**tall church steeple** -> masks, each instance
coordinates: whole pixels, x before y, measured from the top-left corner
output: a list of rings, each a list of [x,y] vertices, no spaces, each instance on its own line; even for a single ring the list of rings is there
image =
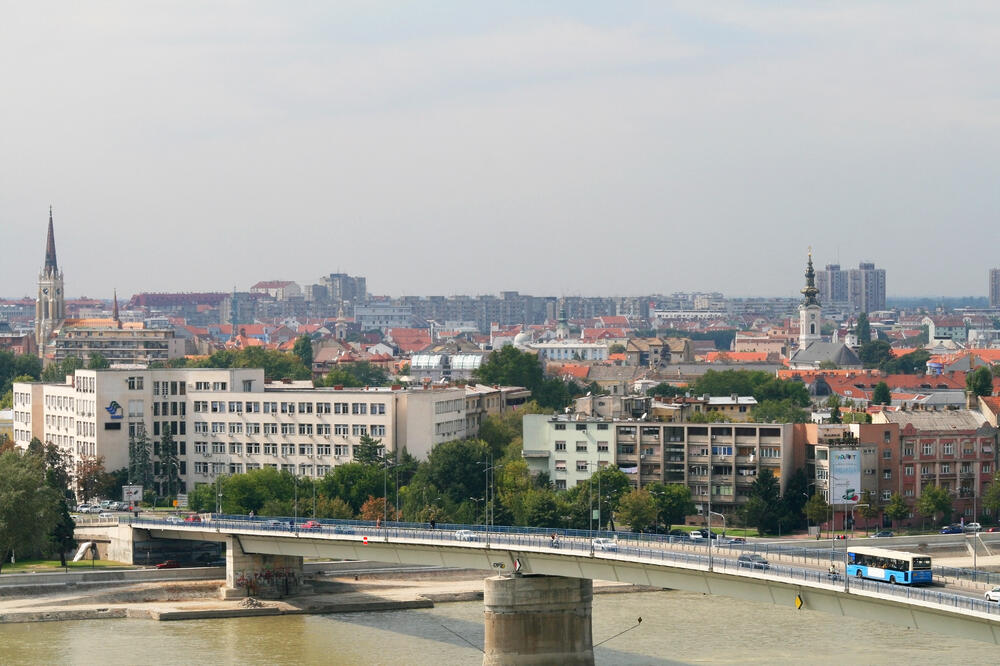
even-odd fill
[[[817,298],[819,291],[815,284],[815,275],[810,248],[808,255],[807,268],[805,273],[806,285],[801,291],[804,297],[803,301],[799,307],[800,325],[799,348],[803,349],[813,342],[821,341],[821,307]]]
[[[59,326],[65,318],[65,312],[63,282],[63,274],[59,270],[57,262],[54,235],[54,227],[52,209],[50,205],[50,212],[47,233],[44,262],[43,268],[39,275],[36,305],[35,332],[40,355],[44,357],[47,340]]]

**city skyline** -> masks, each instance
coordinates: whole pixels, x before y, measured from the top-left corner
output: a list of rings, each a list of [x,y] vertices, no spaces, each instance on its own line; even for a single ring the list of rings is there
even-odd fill
[[[997,214],[1000,134],[992,93],[1000,77],[989,65],[999,8],[988,2],[965,2],[962,13],[931,3],[904,6],[760,4],[751,11],[736,3],[603,6],[597,2],[481,8],[453,2],[433,11],[399,4],[276,7],[253,2],[232,13],[226,4],[138,6],[56,3],[10,7],[0,51],[12,68],[0,120],[9,129],[0,173],[6,185],[0,204],[6,259],[0,267],[0,292],[9,298],[33,294],[44,256],[42,240],[51,203],[68,295],[107,298],[112,293],[246,289],[259,280],[286,279],[305,284],[333,271],[368,276],[370,293],[396,296],[514,291],[552,295],[622,295],[711,290],[734,296],[796,296],[805,250],[812,245],[817,266],[871,262],[887,271],[887,296],[986,296],[988,270],[995,267],[988,242],[977,242]]]

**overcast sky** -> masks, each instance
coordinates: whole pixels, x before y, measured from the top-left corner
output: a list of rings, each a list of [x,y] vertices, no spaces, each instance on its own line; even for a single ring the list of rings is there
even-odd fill
[[[306,284],[337,270],[367,277],[370,292],[395,295],[472,294],[512,290],[541,295],[599,295],[711,290],[733,295],[797,295],[809,245],[817,263],[873,261],[886,269],[889,295],[984,295],[987,268],[1000,265],[997,249],[1000,200],[1000,2],[704,2],[388,2],[0,1],[0,295],[35,295],[49,205],[54,207],[58,253],[69,296],[106,297],[143,291],[244,290],[260,279],[287,279]]]

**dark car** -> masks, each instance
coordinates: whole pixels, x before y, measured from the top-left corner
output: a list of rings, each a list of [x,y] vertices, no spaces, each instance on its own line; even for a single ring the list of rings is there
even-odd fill
[[[167,560],[156,565],[156,569],[163,569],[180,568],[180,563],[176,560]]]
[[[940,532],[942,534],[960,534],[965,533],[961,525],[950,525],[941,529]]]
[[[349,526],[337,525],[332,528],[332,532],[335,534],[353,534],[356,532]]]
[[[737,565],[741,568],[747,568],[765,570],[769,569],[769,562],[761,555],[753,553],[747,553],[740,555],[737,559]]]
[[[884,538],[893,537],[894,533],[890,530],[881,530],[871,535],[871,538]]]

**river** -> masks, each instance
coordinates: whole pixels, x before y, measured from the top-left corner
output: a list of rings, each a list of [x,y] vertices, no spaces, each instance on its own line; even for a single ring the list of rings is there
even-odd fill
[[[411,664],[480,664],[483,638],[482,602],[443,603],[432,609],[373,613],[163,622],[123,619],[0,625],[0,665],[22,664],[71,664],[109,666],[124,664]],[[593,630],[595,643],[624,632],[595,649],[598,664],[851,664],[997,664],[1000,647],[831,615],[684,592],[665,592],[595,595]],[[640,615],[643,622],[629,631]]]

